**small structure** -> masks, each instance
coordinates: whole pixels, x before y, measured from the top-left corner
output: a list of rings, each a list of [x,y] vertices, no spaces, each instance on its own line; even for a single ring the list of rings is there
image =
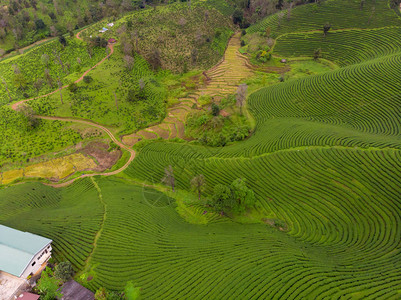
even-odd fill
[[[107,26],[112,27],[114,26],[114,23],[108,23]]]
[[[52,240],[30,233],[17,230],[6,226],[0,225],[0,271],[8,273],[17,277],[26,279],[27,277],[36,273],[48,260],[51,256],[51,246]]]
[[[14,298],[17,300],[38,300],[40,296],[36,294],[34,294],[27,292],[25,292],[23,293],[17,297]]]
[[[283,63],[287,63],[287,59],[281,59],[280,62]]]
[[[104,33],[104,32],[108,31],[108,28],[103,27],[101,30],[99,30],[100,33]]]
[[[63,296],[59,299],[62,300],[93,300],[95,299],[94,294],[94,293],[84,287],[75,281],[74,280],[70,280],[63,284],[60,291]]]
[[[117,40],[113,38],[109,38],[111,39],[108,39],[108,43],[110,44],[114,44],[118,41]]]

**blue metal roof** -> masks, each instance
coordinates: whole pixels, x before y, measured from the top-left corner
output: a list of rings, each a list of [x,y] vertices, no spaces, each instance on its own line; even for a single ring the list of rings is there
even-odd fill
[[[0,225],[0,270],[20,277],[34,256],[49,244],[52,240],[30,233],[17,230],[6,226]]]

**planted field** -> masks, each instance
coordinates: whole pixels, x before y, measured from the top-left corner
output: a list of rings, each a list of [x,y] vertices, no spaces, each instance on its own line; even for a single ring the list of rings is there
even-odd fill
[[[318,30],[322,33],[324,24],[328,23],[332,25],[332,30],[348,28],[372,28],[390,26],[400,26],[400,21],[395,11],[390,9],[388,1],[384,1],[368,0],[364,1],[356,0],[337,0],[333,1],[323,1],[320,3],[315,3],[294,7],[291,11],[286,10],[268,17],[262,21],[250,27],[246,33],[265,32],[269,27],[272,38],[276,38],[281,35],[287,33],[314,31]]]
[[[238,297],[242,299],[279,298],[319,298],[362,297],[368,299],[397,298],[400,282],[399,235],[401,230],[400,221],[401,214],[398,193],[401,187],[396,178],[401,171],[399,150],[324,149],[320,148],[301,152],[291,151],[245,160],[241,159],[213,160],[203,167],[209,184],[228,181],[238,175],[246,176],[258,195],[258,210],[270,218],[284,220],[290,229],[286,233],[264,224],[242,225],[227,221],[211,222],[207,226],[188,224],[175,212],[173,202],[161,194],[150,189],[131,185],[123,181],[110,179],[95,179],[98,191],[88,179],[59,190],[31,184],[6,189],[8,195],[27,195],[24,200],[14,201],[7,214],[2,216],[2,223],[35,232],[54,239],[57,259],[67,258],[83,269],[85,258],[91,256],[84,275],[94,277],[89,281],[83,280],[92,290],[102,286],[118,290],[123,288],[126,281],[133,280],[138,287],[142,287],[142,296],[148,299],[173,299],[181,296],[196,299],[212,298],[227,299]],[[102,230],[92,253],[90,245],[102,221]],[[101,208],[99,194],[104,202],[104,219],[101,218]],[[7,200],[2,196],[0,204],[7,205],[13,197],[8,196]],[[62,209],[66,203],[68,195],[68,209]],[[63,235],[57,233],[62,229]]]
[[[4,166],[8,163],[25,162],[31,158],[36,157],[51,152],[56,152],[76,144],[83,140],[85,135],[80,133],[80,130],[71,127],[71,125],[57,121],[39,120],[38,124],[35,128],[31,128],[28,123],[26,118],[21,114],[14,111],[8,106],[0,107],[0,166]],[[96,136],[102,135],[100,133],[92,132],[91,135]]]
[[[85,261],[92,250],[94,238],[101,225],[104,209],[99,200],[97,192],[90,180],[84,180],[70,187],[62,189],[57,189],[45,186],[39,183],[31,183],[0,190],[0,210],[2,213],[0,217],[0,222],[5,225],[21,230],[36,233],[53,240],[53,255],[58,261],[69,260],[77,271],[81,269],[85,266]]]
[[[366,30],[360,30],[356,29],[352,30],[337,31],[329,32],[326,37],[320,32],[286,34],[279,37],[274,48],[274,53],[284,57],[313,57],[315,50],[321,48],[321,57],[334,62],[340,66],[344,66],[363,62],[372,59],[396,53],[401,50],[401,43],[399,39],[401,32],[401,27],[390,27],[388,28],[382,28]]]

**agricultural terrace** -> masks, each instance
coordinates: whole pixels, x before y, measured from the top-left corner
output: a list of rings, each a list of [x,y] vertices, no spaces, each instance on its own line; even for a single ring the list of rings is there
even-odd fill
[[[244,141],[223,147],[206,147],[183,141],[158,141],[143,143],[136,154],[130,149],[133,161],[123,173],[112,177],[96,177],[81,179],[69,186],[57,189],[36,183],[12,186],[0,190],[0,223],[53,238],[56,261],[70,260],[77,272],[76,279],[92,290],[104,287],[113,290],[122,290],[127,281],[133,281],[145,299],[174,299],[179,298],[202,299],[333,299],[344,298],[367,299],[400,299],[401,272],[400,247],[401,221],[401,182],[400,96],[401,50],[396,39],[384,38],[398,31],[399,19],[386,1],[354,1],[331,0],[297,7],[286,17],[275,15],[248,29],[245,39],[254,33],[268,40],[267,27],[276,39],[272,59],[256,69],[277,70],[275,50],[306,56],[307,43],[296,38],[295,34],[311,36],[310,49],[319,46],[326,57],[342,68],[322,68],[320,73],[300,72],[307,75],[288,77],[275,74],[265,82],[260,73],[255,71],[256,78],[248,78],[247,82],[257,81],[247,99],[246,108],[255,120],[255,132]],[[256,204],[242,215],[231,213],[222,215],[207,204],[217,184],[228,185],[238,178],[244,179],[255,194]],[[230,73],[223,63],[210,71],[210,90],[223,91],[235,89],[235,79],[241,82],[248,71],[245,57],[235,53],[243,71]],[[205,183],[200,200],[194,195],[191,180],[200,173],[204,176]],[[52,97],[35,102],[50,106],[49,111],[39,106],[34,108],[44,114],[61,113]],[[176,192],[160,184],[166,176],[166,169],[169,165],[173,169]],[[352,47],[353,40],[362,42],[363,33],[370,42],[376,34],[378,46]],[[187,100],[189,106],[197,106],[204,97],[192,91]],[[78,83],[78,91],[99,84],[101,75],[87,85]],[[322,41],[322,26],[328,21],[333,27]],[[106,121],[105,109],[101,115],[75,115]],[[343,41],[332,52],[326,40],[336,41]],[[155,80],[140,82],[156,86],[162,72],[154,75]],[[172,90],[165,88],[166,97],[171,103]],[[293,37],[293,45],[282,43],[288,37]],[[112,57],[103,66],[118,64]],[[105,98],[115,102],[109,93],[104,89]],[[75,98],[64,91],[66,100]],[[118,123],[113,130],[121,133]],[[177,99],[187,98],[177,93]]]

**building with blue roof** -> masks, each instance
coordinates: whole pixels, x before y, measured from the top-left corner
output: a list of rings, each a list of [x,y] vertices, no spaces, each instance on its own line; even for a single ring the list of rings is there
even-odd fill
[[[6,226],[0,225],[0,271],[8,273],[21,278],[25,278],[36,273],[40,269],[42,265],[46,263],[51,256],[52,247],[51,246],[52,240],[44,237],[27,232],[20,231]]]

